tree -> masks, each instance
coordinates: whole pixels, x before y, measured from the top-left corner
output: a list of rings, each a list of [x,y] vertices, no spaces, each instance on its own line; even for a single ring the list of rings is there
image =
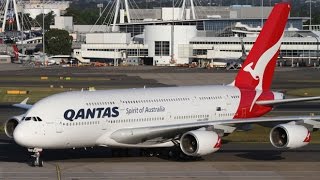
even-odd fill
[[[32,26],[33,27],[39,27],[38,21],[37,23],[36,20],[29,16],[31,15],[29,13],[25,13],[23,14],[23,18],[24,24],[23,22],[24,26],[24,30],[30,30]],[[19,13],[19,16],[22,17],[22,13]],[[22,21],[21,18],[20,21]]]
[[[70,54],[72,52],[72,48],[71,47],[73,38],[69,35],[68,31],[56,29],[50,29],[52,30],[48,30],[45,34],[45,41],[46,51],[48,54],[57,55],[61,54],[66,55]]]
[[[54,22],[54,18],[55,16],[53,11],[49,12],[51,13],[45,14],[44,19],[44,26],[45,30],[51,29],[50,28],[50,24],[51,26]],[[38,14],[40,15],[37,15],[35,19],[39,24],[42,28],[43,24],[43,14]]]
[[[82,9],[75,7],[69,7],[66,11],[65,17],[66,16],[73,16],[74,24],[82,25],[85,24],[94,24],[95,22],[99,17],[99,10],[98,12],[97,8],[82,8]]]

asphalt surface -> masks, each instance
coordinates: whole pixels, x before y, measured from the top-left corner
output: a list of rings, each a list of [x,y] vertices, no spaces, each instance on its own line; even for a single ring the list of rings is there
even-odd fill
[[[281,150],[273,148],[269,143],[224,143],[220,151],[196,160],[182,160],[176,157],[170,158],[166,156],[154,157],[148,157],[142,156],[141,150],[137,149],[126,150],[102,148],[66,150],[45,150],[42,156],[45,161],[45,168],[31,168],[27,162],[30,156],[26,149],[17,145],[1,133],[0,138],[0,179],[152,179],[171,179],[175,178],[184,179],[300,179],[308,177],[308,179],[317,179],[320,175],[319,167],[320,163],[320,144],[311,144],[303,148],[295,150]],[[30,69],[10,65],[8,70],[4,67],[0,67],[0,86],[29,86],[48,87],[47,82],[9,81],[3,77],[21,76],[40,77],[38,76],[107,77],[111,80],[103,82],[99,81],[82,82],[72,81],[53,85],[68,87],[98,86],[109,87],[142,87],[146,85],[150,87],[164,86],[218,84],[231,82],[235,75],[236,71],[161,67],[136,67],[74,68],[59,68],[55,67]],[[320,71],[312,68],[303,68],[299,69],[283,68],[276,71],[274,79],[273,88],[278,89],[289,89],[307,87],[320,87]],[[307,115],[312,113],[319,114],[320,106],[317,102],[302,103],[282,105],[275,108],[273,114]],[[8,104],[0,104],[0,124],[12,116],[22,114],[24,110],[13,108]]]
[[[261,179],[299,179],[308,177],[308,179],[317,179],[320,174],[319,167],[320,163],[320,144],[312,144],[306,147],[296,150],[279,150],[274,148],[268,143],[259,144],[233,143],[228,143],[223,145],[220,151],[196,160],[183,160],[175,158],[168,158],[167,156],[153,157],[140,156],[140,151],[136,149],[126,150],[104,148],[65,150],[46,150],[42,153],[45,163],[43,168],[35,168],[28,165],[29,154],[26,149],[18,146],[13,142],[0,136],[0,179],[106,179],[169,179],[177,178],[188,179]]]

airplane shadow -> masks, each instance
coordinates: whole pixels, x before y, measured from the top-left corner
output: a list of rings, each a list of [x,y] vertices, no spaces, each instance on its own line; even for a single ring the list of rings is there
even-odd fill
[[[4,143],[1,139],[0,150],[0,162],[26,162],[30,156],[29,155],[27,151],[27,149],[21,147],[15,144],[13,143],[15,142],[6,142]]]
[[[316,148],[312,148],[287,151],[268,149],[250,150],[250,147],[247,149],[238,150],[233,148],[223,149],[222,150],[202,158],[188,158],[182,157],[180,153],[177,152],[171,156],[165,153],[159,154],[154,154],[150,158],[150,154],[146,155],[144,150],[138,149],[123,149],[113,148],[113,149],[102,147],[89,148],[85,149],[78,149],[50,150],[44,150],[41,155],[44,160],[48,162],[53,161],[76,162],[99,162],[103,161],[112,162],[141,162],[150,161],[154,162],[169,161],[187,162],[191,161],[211,161],[215,156],[222,161],[239,161],[232,157],[240,157],[247,161],[279,161],[283,160],[288,161],[299,159],[303,161],[312,161],[319,160],[319,158],[313,155],[320,153],[320,151],[317,145]],[[13,141],[6,138],[0,137],[0,162],[12,162],[25,163],[29,161],[32,153],[28,153],[27,149],[18,145]]]
[[[117,148],[113,149],[102,147],[96,147],[92,148],[71,149],[55,150],[45,150],[41,153],[41,157],[47,162],[54,161],[82,162],[90,162],[103,161],[105,160],[109,162],[124,162],[124,158],[126,162],[136,161],[140,160],[136,158],[140,158],[144,156],[139,149],[119,149]],[[9,140],[0,139],[0,162],[15,162],[24,163],[29,162],[32,153],[28,152],[27,148],[22,147],[18,145],[13,141]],[[155,157],[151,161],[161,161],[165,160]]]
[[[286,158],[282,156],[282,152],[280,151],[271,150],[269,151],[250,151],[238,154],[235,155],[235,156],[247,159],[253,160],[270,161],[274,161],[283,160]]]
[[[149,160],[153,162],[170,161],[186,162],[193,161],[197,161],[204,160],[201,158],[187,158],[177,154],[174,154],[173,157],[164,154],[160,154],[146,155],[144,150],[138,149],[125,149],[113,148],[113,149],[102,147],[93,147],[95,148],[79,149],[74,149],[52,150],[45,150],[41,153],[41,157],[47,162],[55,161],[74,162],[95,162],[99,161],[118,162],[136,162]],[[0,162],[13,162],[24,163],[29,162],[31,157],[32,153],[28,152],[26,148],[20,146],[9,140],[7,141],[0,140]]]

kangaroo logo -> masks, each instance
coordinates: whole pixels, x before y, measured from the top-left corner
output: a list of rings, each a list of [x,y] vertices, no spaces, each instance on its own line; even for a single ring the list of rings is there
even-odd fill
[[[213,146],[214,150],[216,148],[221,148],[221,144],[222,145],[220,136],[219,135],[218,140],[214,147]]]
[[[308,133],[304,141],[302,142],[310,142],[311,140],[311,134],[308,130]]]
[[[270,48],[262,54],[258,61],[256,63],[254,67],[253,68],[254,62],[252,62],[245,66],[243,70],[246,72],[250,73],[250,74],[254,80],[258,80],[259,82],[257,86],[255,88],[256,94],[253,100],[251,105],[250,110],[251,111],[256,101],[260,96],[262,92],[262,88],[263,82],[264,72],[266,68],[266,67],[269,63],[274,55],[276,54],[279,49],[281,44],[281,40],[283,36],[284,35],[282,35],[276,44],[275,44]]]

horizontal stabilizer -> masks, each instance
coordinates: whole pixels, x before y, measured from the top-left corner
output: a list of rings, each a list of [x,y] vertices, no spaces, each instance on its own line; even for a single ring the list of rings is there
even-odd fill
[[[318,97],[313,97],[297,98],[287,99],[271,100],[266,100],[256,101],[256,104],[261,105],[270,105],[270,106],[274,105],[278,105],[282,104],[298,102],[311,101],[320,100],[320,96],[316,96]]]

